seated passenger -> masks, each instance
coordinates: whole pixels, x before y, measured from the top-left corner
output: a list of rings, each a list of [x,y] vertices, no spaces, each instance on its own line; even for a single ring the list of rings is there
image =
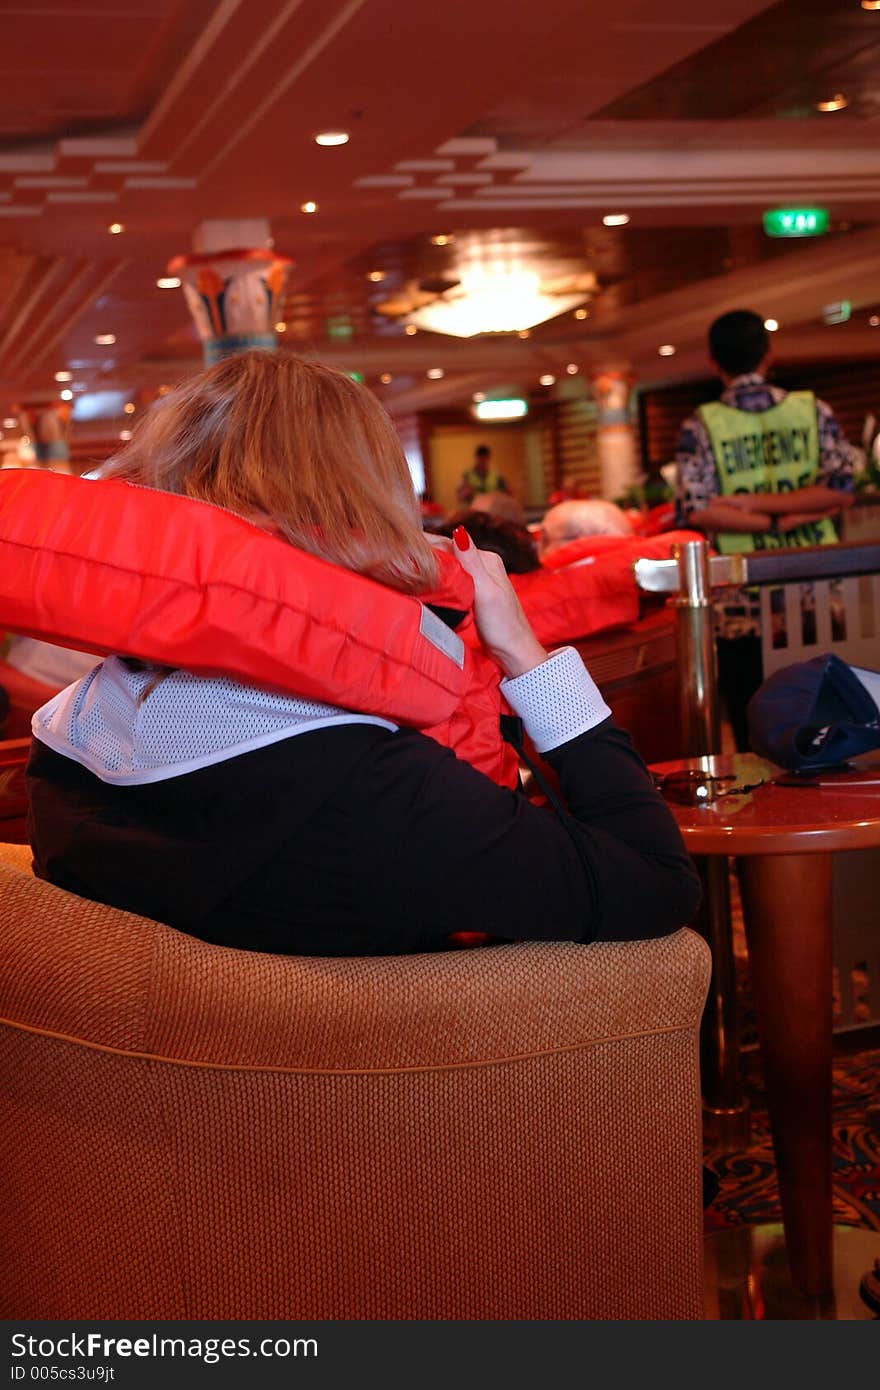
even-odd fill
[[[534,541],[529,531],[523,526],[504,520],[475,507],[470,510],[457,513],[448,523],[436,529],[435,534],[451,538],[457,527],[462,526],[479,550],[486,552],[492,552],[501,558],[507,574],[524,574],[536,571],[540,568]]]
[[[432,738],[386,719],[205,675],[111,657],[37,713],[29,771],[30,831],[37,874],[75,893],[147,915],[214,943],[263,951],[322,955],[387,954],[445,949],[454,933],[481,932],[496,940],[639,939],[671,932],[694,915],[699,886],[673,818],[574,650],[547,653],[534,636],[498,557],[480,552],[462,529],[445,545],[473,584],[475,621],[484,647],[498,665],[504,696],[559,777],[568,812],[558,815],[491,781]],[[289,356],[251,353],[223,361],[158,401],[104,476],[190,497],[239,514],[296,547],[409,595],[425,594],[436,581],[439,554],[423,534],[403,449],[390,421],[371,393],[339,372]],[[309,665],[308,651],[291,653],[291,664]],[[453,627],[461,614],[436,610]]]
[[[583,500],[566,500],[553,507],[545,514],[541,527],[539,548],[542,560],[560,546],[581,538],[602,535],[629,537],[633,534],[632,525],[623,511],[613,503],[599,499]]]

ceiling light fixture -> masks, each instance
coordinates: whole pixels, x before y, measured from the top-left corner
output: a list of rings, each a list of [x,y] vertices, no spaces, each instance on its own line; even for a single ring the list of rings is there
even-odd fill
[[[663,344],[658,349],[658,354],[663,357],[670,357],[676,354],[676,347],[671,344]]]
[[[547,387],[554,385],[556,380],[555,375],[547,373],[540,376],[539,379],[539,385]]]
[[[475,392],[472,396],[472,400],[475,404],[484,401],[486,397],[484,392]]]
[[[441,380],[444,376],[444,369],[437,367],[427,369],[426,375],[428,379],[435,380]]]
[[[587,319],[589,311],[586,308],[582,307],[575,310],[574,315],[575,319],[579,320],[583,320]]]
[[[844,94],[840,93],[836,93],[830,98],[816,103],[816,108],[819,112],[828,113],[844,109],[849,105],[848,100]]]
[[[473,408],[474,415],[482,421],[505,421],[523,418],[528,413],[528,404],[526,400],[519,398],[504,399],[482,400],[476,403]]]
[[[348,143],[350,138],[349,132],[341,131],[336,131],[322,132],[315,135],[315,143],[323,147],[335,147],[342,146]]]
[[[17,427],[19,422],[15,417],[7,417],[3,419],[3,425],[4,429],[12,429]]]
[[[108,225],[107,231],[111,234],[116,235],[120,234],[125,230],[124,225],[120,222],[113,222]]]
[[[603,216],[602,220],[604,225],[608,227],[624,226],[628,224],[630,220],[629,214],[623,213],[610,213]]]
[[[420,328],[462,338],[491,333],[522,333],[581,304],[587,295],[582,288],[570,293],[544,291],[540,275],[512,259],[499,259],[487,264],[475,258],[458,266],[458,285],[411,311],[410,317]]]
[[[386,372],[381,374],[380,379],[381,384],[385,385],[389,385],[393,382],[393,377],[391,373]]]
[[[367,276],[368,280],[373,283],[380,283],[386,279],[386,272],[380,269],[376,269],[368,272]]]
[[[116,340],[115,334],[111,333],[104,333],[96,335],[94,340],[96,345],[103,346],[109,346],[115,344]]]
[[[573,363],[568,363],[566,367],[566,373],[570,375],[574,375],[578,373],[578,368],[577,364]]]
[[[72,378],[72,372],[65,370],[59,370],[54,373],[54,378],[56,382],[69,382]]]
[[[524,329],[519,331],[517,335],[519,338],[524,340],[530,337],[530,329]]]
[[[444,247],[454,243],[455,239],[454,234],[435,234],[430,237],[431,244],[440,247]]]
[[[418,327],[414,324],[410,323],[406,325],[405,330],[406,335],[410,336],[414,336],[418,331]]]
[[[181,281],[178,277],[172,276],[164,276],[157,279],[156,284],[159,289],[176,289],[180,287]]]
[[[307,200],[300,205],[300,210],[305,214],[313,214],[317,212],[318,206],[316,202],[312,200]]]
[[[277,321],[274,326],[275,332],[280,334],[286,332],[287,326],[286,322],[282,321]]]
[[[872,315],[869,319],[869,326],[874,327],[880,326],[880,316],[876,315]],[[8,424],[8,422],[4,421],[4,424]],[[877,6],[880,8],[880,5]]]
[[[71,401],[73,398],[73,392],[70,388],[66,388],[60,392],[60,396],[61,400],[66,401]]]
[[[861,9],[868,11],[875,11],[880,10],[880,0],[861,0]]]
[[[764,328],[769,332],[776,332],[779,328],[779,322],[773,318],[768,318],[764,320]]]
[[[125,414],[130,415],[134,413],[136,409],[135,402],[129,401],[124,404],[123,410]]]
[[[132,438],[132,431],[128,429],[123,429],[119,434],[120,441],[126,442]]]

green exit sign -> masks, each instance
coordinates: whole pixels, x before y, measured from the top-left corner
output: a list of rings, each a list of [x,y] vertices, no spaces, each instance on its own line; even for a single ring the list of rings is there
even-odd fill
[[[827,209],[819,208],[789,208],[769,210],[763,214],[763,224],[765,232],[770,237],[806,237],[826,234],[829,229],[829,213]]]

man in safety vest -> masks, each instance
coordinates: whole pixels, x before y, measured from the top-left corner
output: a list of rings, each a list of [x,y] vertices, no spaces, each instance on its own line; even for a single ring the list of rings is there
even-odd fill
[[[700,407],[681,427],[676,456],[679,523],[705,531],[721,554],[835,543],[839,538],[834,517],[854,499],[852,452],[830,407],[807,391],[787,392],[765,382],[770,359],[770,337],[759,314],[739,309],[716,318],[709,331],[709,352],[726,388],[718,401]],[[748,747],[744,707],[762,680],[758,605],[753,596],[729,595],[717,612],[719,682],[731,718],[738,747]]]
[[[501,474],[490,466],[491,450],[487,445],[481,444],[476,448],[473,465],[464,472],[456,494],[459,501],[466,504],[471,503],[477,494],[508,491],[507,483]]]

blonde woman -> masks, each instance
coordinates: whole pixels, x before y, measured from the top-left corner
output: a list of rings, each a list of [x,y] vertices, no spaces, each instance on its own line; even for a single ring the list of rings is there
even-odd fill
[[[266,951],[308,954],[380,954],[445,949],[456,932],[484,932],[491,940],[639,938],[670,932],[691,918],[698,899],[697,880],[671,816],[573,649],[547,654],[533,635],[497,556],[480,553],[462,530],[450,549],[473,582],[475,619],[482,643],[500,667],[505,697],[559,777],[569,813],[563,818],[496,784],[428,736],[357,709],[271,693],[233,681],[111,658],[36,714],[29,774],[32,842],[38,874],[79,894],[139,912],[215,943]],[[423,535],[406,461],[392,424],[370,392],[331,368],[257,352],[222,362],[158,401],[104,475],[215,504],[244,517],[301,549],[405,594],[426,595],[437,582],[438,553]],[[310,654],[291,652],[292,668]]]

